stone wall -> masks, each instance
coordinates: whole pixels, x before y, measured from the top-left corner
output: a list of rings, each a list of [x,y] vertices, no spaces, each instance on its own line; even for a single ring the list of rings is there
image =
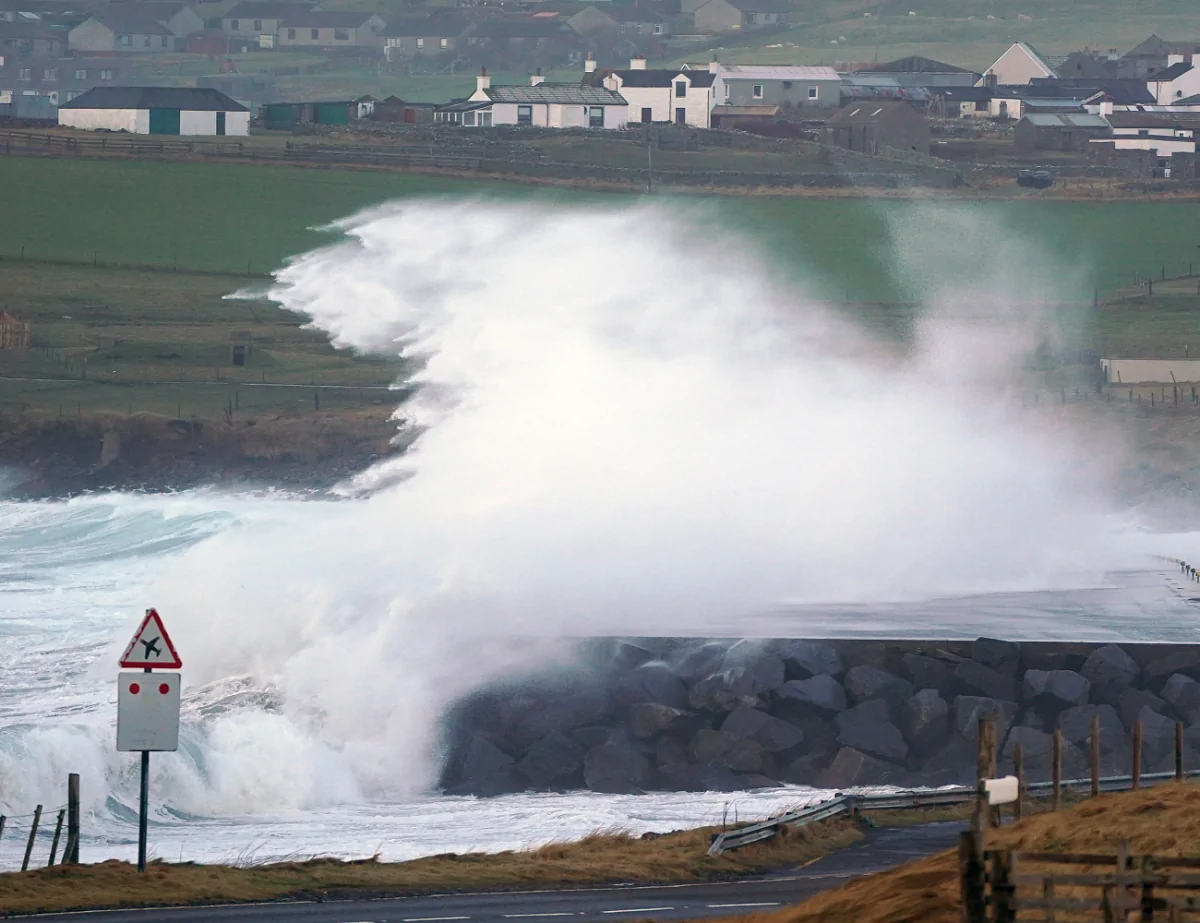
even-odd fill
[[[969,782],[974,778],[978,718],[984,714],[996,720],[1002,772],[1011,765],[1013,745],[1022,743],[1028,779],[1048,779],[1052,730],[1064,731],[1064,777],[1085,777],[1092,715],[1100,717],[1102,774],[1129,773],[1132,726],[1141,719],[1144,735],[1144,772],[1172,769],[1175,721],[1185,722],[1185,765],[1200,768],[1200,645],[1017,643],[981,638],[973,642],[898,642],[763,640],[599,639],[582,643],[577,666],[490,687],[458,703],[446,718],[442,786],[450,793],[489,795],[526,790],[557,791],[581,789],[617,793],[657,790],[737,790],[789,783],[836,789],[865,785],[933,786]]]

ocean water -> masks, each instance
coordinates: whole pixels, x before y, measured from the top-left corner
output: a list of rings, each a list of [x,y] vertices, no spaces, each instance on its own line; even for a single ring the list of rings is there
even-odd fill
[[[1120,439],[1093,432],[1089,443],[1021,409],[1013,383],[1047,336],[1049,306],[1083,302],[1070,288],[1089,274],[1052,263],[1035,241],[952,210],[895,230],[894,264],[924,303],[912,354],[902,357],[763,262],[752,240],[699,238],[688,215],[639,205],[589,210],[503,203],[407,202],[377,208],[338,223],[338,241],[282,267],[268,296],[328,335],[336,347],[420,359],[417,396],[397,412],[396,427],[420,438],[404,457],[378,465],[326,497],[265,493],[115,494],[0,506],[0,808],[11,820],[0,842],[0,867],[17,862],[25,816],[39,803],[54,817],[70,771],[82,774],[85,859],[130,858],[135,849],[136,757],[114,752],[116,660],[147,606],[158,608],[185,663],[180,751],[152,757],[150,852],[168,859],[248,861],[313,854],[399,858],[450,851],[507,849],[614,828],[659,831],[769,813],[822,795],[794,787],[735,795],[522,795],[487,801],[436,796],[442,714],[463,695],[494,680],[572,661],[575,640],[588,636],[1013,638],[1195,640],[1200,623],[1194,589],[1156,555],[1200,561],[1200,534],[1155,535],[1089,463],[1099,452],[1123,452]],[[930,269],[930,250],[972,258],[970,280]]]

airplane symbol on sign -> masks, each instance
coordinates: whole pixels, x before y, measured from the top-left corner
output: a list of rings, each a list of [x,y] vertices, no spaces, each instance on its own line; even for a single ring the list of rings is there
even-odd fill
[[[145,649],[144,652],[144,657],[148,660],[152,652],[157,656],[161,656],[162,653],[158,647],[159,638],[155,638],[149,641],[143,640],[139,640]]]

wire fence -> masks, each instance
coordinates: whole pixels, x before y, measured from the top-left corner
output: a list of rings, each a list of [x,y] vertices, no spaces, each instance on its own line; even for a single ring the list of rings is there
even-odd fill
[[[63,839],[64,827],[70,807],[70,802],[47,808],[39,804],[32,813],[24,814],[0,814],[0,868],[27,870],[33,868],[69,861],[76,844]]]

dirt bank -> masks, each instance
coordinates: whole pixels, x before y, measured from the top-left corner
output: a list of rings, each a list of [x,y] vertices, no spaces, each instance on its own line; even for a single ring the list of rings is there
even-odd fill
[[[7,495],[24,499],[68,496],[89,490],[176,490],[208,485],[265,486],[322,490],[396,451],[390,442],[397,432],[388,407],[361,410],[291,416],[268,416],[228,421],[174,419],[148,414],[121,415],[0,417],[0,464],[12,482]]]

